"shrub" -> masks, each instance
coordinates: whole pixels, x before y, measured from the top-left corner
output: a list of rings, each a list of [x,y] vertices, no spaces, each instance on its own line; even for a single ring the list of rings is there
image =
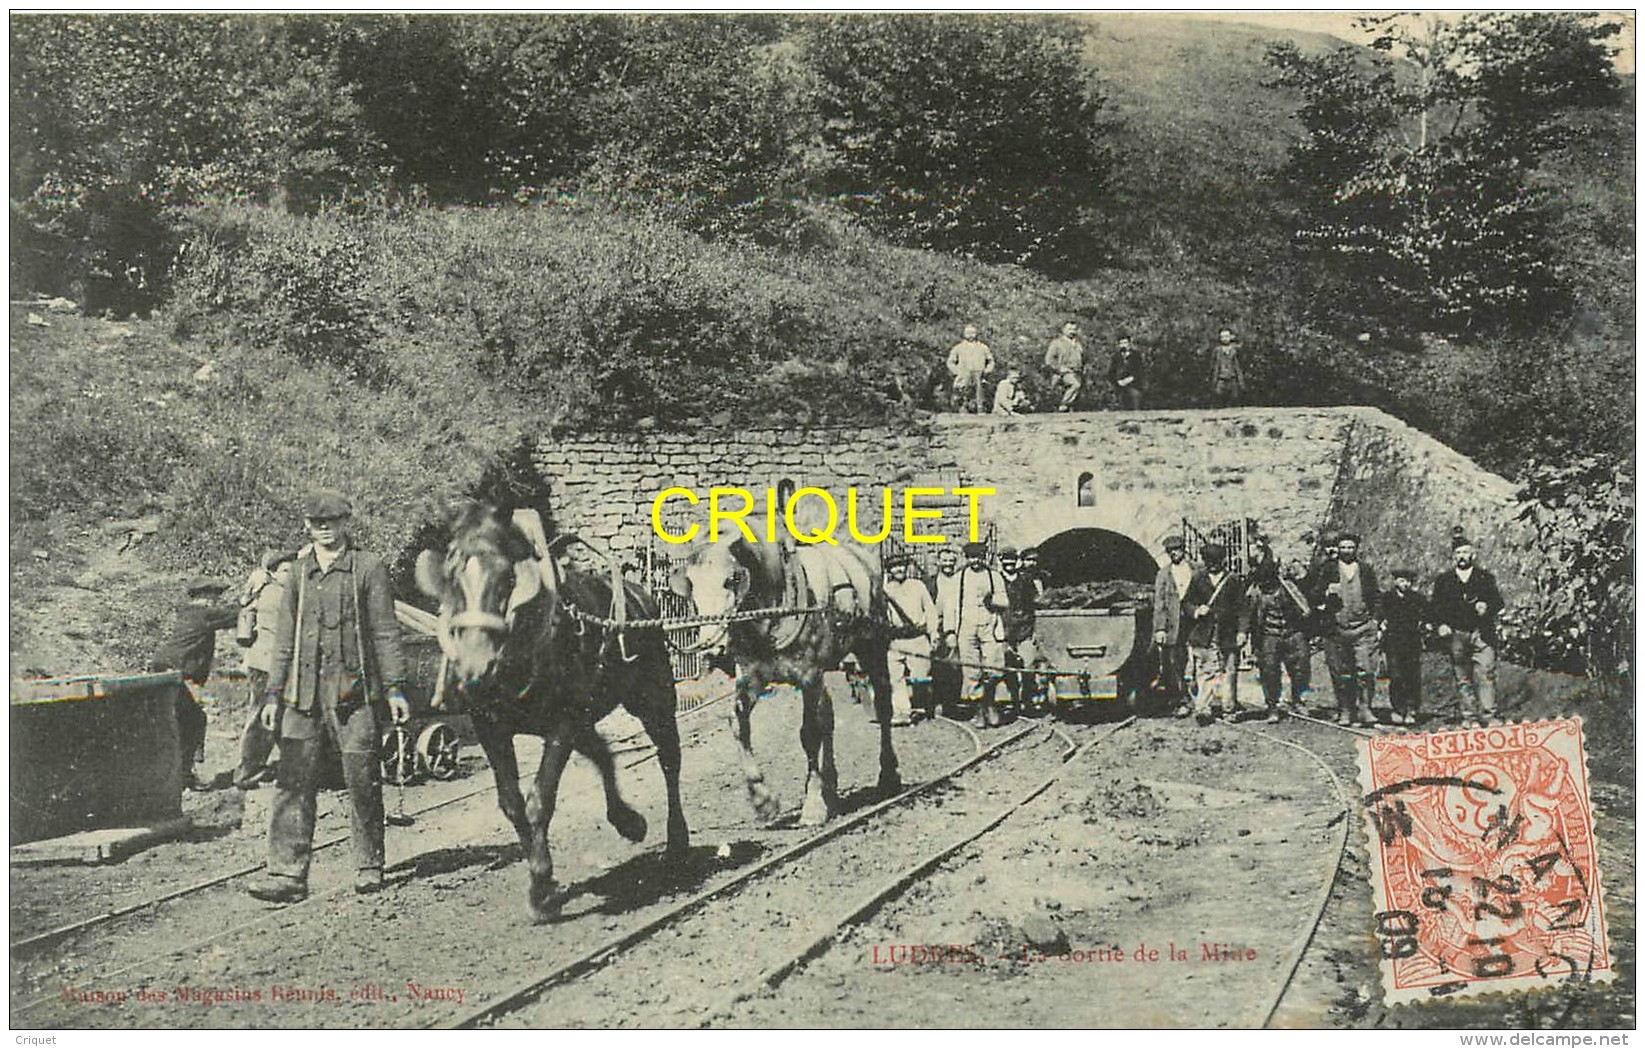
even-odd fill
[[[1523,517],[1534,524],[1545,565],[1538,581],[1537,599],[1511,641],[1538,664],[1571,670],[1610,681],[1631,681],[1635,610],[1634,557],[1634,477],[1631,462],[1593,456],[1559,464],[1534,464],[1527,472],[1521,495]]]
[[[985,258],[1061,269],[1087,260],[1093,216],[1104,196],[1110,167],[1101,115],[1103,100],[1081,52],[1080,34],[1072,28],[1039,18],[896,16],[844,16],[814,21],[805,36],[806,62],[815,80],[814,103],[827,156],[823,184],[874,227],[908,243]]]

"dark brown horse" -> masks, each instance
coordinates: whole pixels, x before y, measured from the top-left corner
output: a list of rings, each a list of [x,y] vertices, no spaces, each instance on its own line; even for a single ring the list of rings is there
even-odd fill
[[[614,587],[603,577],[558,567],[553,557],[541,558],[519,525],[488,505],[466,504],[454,514],[451,543],[443,559],[427,549],[419,555],[415,576],[424,592],[439,601],[439,638],[494,774],[500,807],[515,829],[529,862],[530,884],[528,899],[534,920],[549,921],[558,909],[547,830],[553,815],[560,778],[572,749],[593,761],[603,781],[609,822],[629,841],[643,840],[647,821],[620,796],[613,759],[595,724],[621,702],[642,724],[657,749],[668,799],[667,851],[674,856],[686,850],[689,835],[679,795],[681,752],[675,717],[674,681],[660,629],[615,631],[575,617],[576,611],[610,618]],[[528,800],[521,795],[514,735],[541,736],[545,747]],[[633,617],[656,618],[656,605],[649,595],[625,583],[623,597]]]
[[[781,810],[752,752],[750,718],[757,698],[773,683],[789,683],[800,689],[803,701],[801,740],[808,766],[800,822],[809,825],[823,824],[834,814],[837,798],[833,705],[821,678],[853,652],[870,676],[880,737],[879,790],[894,793],[901,785],[891,734],[890,681],[886,658],[889,637],[878,561],[855,544],[787,548],[771,543],[752,543],[733,530],[723,542],[698,547],[686,567],[671,578],[673,590],[692,599],[700,615],[717,617],[737,611],[790,607],[817,608],[813,613],[703,626],[698,645],[704,652],[727,655],[735,665],[736,729],[749,799],[762,819],[773,819]],[[764,534],[764,525],[751,517],[755,535]]]

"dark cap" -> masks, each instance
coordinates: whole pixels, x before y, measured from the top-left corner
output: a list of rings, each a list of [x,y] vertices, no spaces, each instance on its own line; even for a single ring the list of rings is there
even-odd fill
[[[352,513],[351,506],[346,496],[334,489],[322,488],[311,491],[306,497],[303,504],[303,513],[306,518],[321,519],[330,519],[346,517]]]
[[[890,555],[885,558],[885,569],[889,570],[894,568],[907,566],[911,564],[912,558],[906,553],[899,552]]]
[[[1015,559],[1019,556],[1018,552],[1015,547],[1007,545],[999,548],[996,554],[1000,560]]]
[[[1164,549],[1168,551],[1175,549],[1185,549],[1185,542],[1182,536],[1173,534],[1166,537],[1163,542]]]
[[[987,553],[987,548],[985,543],[975,541],[964,543],[962,550],[964,556],[968,558],[979,557],[985,557]]]
[[[1472,546],[1472,544],[1461,527],[1458,526],[1452,529],[1451,538],[1451,547],[1453,550],[1462,546]]]
[[[185,583],[186,593],[191,596],[199,596],[219,594],[225,591],[230,587],[223,581],[209,576],[192,576]]]
[[[1394,569],[1391,573],[1391,578],[1403,578],[1411,581],[1415,581],[1417,577],[1413,569],[1406,567],[1399,567]]]
[[[1348,530],[1344,530],[1337,534],[1335,542],[1350,541],[1358,545],[1362,544],[1362,538],[1358,533]]]

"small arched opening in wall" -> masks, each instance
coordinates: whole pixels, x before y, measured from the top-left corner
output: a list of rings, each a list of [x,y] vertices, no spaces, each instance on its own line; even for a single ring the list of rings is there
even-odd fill
[[[1052,534],[1037,545],[1039,566],[1045,587],[1036,619],[1036,634],[1042,656],[1056,669],[1090,675],[1093,695],[1127,700],[1147,689],[1154,675],[1149,643],[1152,633],[1152,588],[1157,569],[1156,560],[1140,542],[1123,533],[1099,527],[1074,527]],[[1082,687],[1076,679],[1064,678],[1058,688],[1065,696]]]
[[[1094,507],[1096,503],[1094,474],[1088,471],[1079,474],[1076,486],[1076,506],[1083,508]]]

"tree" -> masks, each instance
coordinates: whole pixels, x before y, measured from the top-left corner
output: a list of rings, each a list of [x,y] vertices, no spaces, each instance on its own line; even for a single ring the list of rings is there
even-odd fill
[[[602,116],[601,131],[583,178],[585,183],[662,212],[686,227],[708,235],[747,233],[780,235],[791,220],[789,198],[799,182],[799,166],[794,129],[804,123],[791,87],[794,70],[783,61],[778,40],[786,22],[747,16],[650,16],[623,18],[618,27],[623,39],[621,71],[596,83],[588,104]]]
[[[160,292],[170,260],[169,216],[175,207],[213,196],[253,196],[301,207],[369,175],[377,153],[358,125],[359,111],[338,71],[328,21],[306,18],[175,15],[33,15],[13,19],[11,97],[12,211],[29,240],[55,246],[38,252],[45,264],[14,276],[42,290],[68,291],[91,306],[130,310],[153,302]]]
[[[1110,169],[1102,120],[1103,100],[1084,61],[1078,29],[1058,23],[1005,17],[898,15],[837,17],[812,21],[804,38],[823,153],[819,183],[876,228],[910,243],[989,259],[1055,266],[1077,263],[1089,245],[1091,222],[1104,196]]]
[[[1527,649],[1531,659],[1614,682],[1631,680],[1635,615],[1634,553],[1636,536],[1634,510],[1635,493],[1632,461],[1603,456],[1588,456],[1573,462],[1532,464],[1520,495],[1523,517],[1533,523],[1545,561],[1529,620],[1519,623],[1512,639]]]
[[[1573,132],[1564,119],[1572,109],[1614,104],[1621,89],[1604,43],[1620,26],[1577,14],[1468,14],[1454,22],[1390,16],[1361,20],[1379,33],[1368,54],[1351,46],[1311,57],[1292,44],[1275,45],[1267,57],[1279,74],[1275,84],[1301,92],[1304,140],[1293,148],[1284,173],[1297,207],[1296,243],[1311,266],[1314,307],[1326,315],[1351,310],[1353,323],[1464,334],[1534,327],[1565,303],[1550,238],[1559,203],[1531,178],[1542,160]]]

